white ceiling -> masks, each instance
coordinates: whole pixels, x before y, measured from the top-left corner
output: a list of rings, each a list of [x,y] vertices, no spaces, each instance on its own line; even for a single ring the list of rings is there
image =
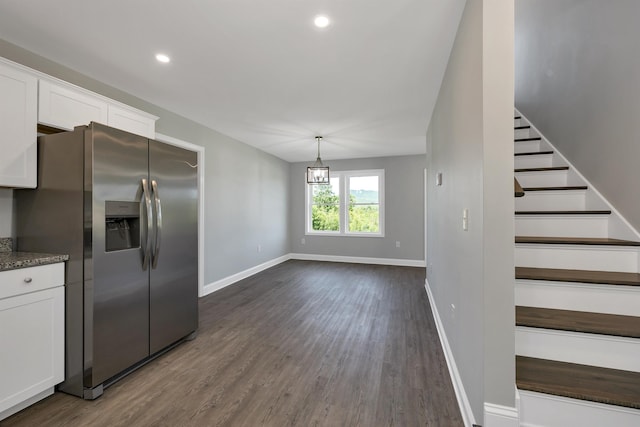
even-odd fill
[[[426,129],[436,98],[465,0],[121,0],[99,1],[73,0],[0,0],[0,38],[27,49],[288,161],[306,161],[315,159],[315,135],[325,136],[320,151],[324,160],[424,153]],[[318,30],[312,22],[317,13],[329,16],[332,22],[328,29]],[[153,56],[162,51],[172,58],[171,64],[160,65]]]

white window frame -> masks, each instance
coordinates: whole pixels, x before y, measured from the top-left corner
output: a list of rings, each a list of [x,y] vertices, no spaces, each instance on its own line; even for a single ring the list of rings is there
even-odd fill
[[[339,177],[340,199],[339,204],[340,226],[339,231],[317,231],[312,229],[312,195],[313,185],[305,184],[305,235],[345,237],[384,237],[385,211],[385,190],[384,169],[373,169],[369,170],[338,171],[330,170],[330,177]],[[379,212],[379,230],[377,233],[367,232],[352,232],[348,231],[348,207],[350,190],[349,185],[349,177],[378,176],[378,192],[379,198],[378,202]]]

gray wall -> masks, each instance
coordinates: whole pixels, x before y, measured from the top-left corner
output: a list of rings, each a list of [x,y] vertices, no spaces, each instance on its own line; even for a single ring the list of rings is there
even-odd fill
[[[13,225],[13,191],[9,189],[0,188],[0,237],[10,237],[14,235]]]
[[[324,161],[332,170],[341,171],[373,169],[385,169],[385,237],[346,237],[305,235],[305,192],[306,184],[305,177],[306,167],[313,162],[311,156],[309,162],[291,164],[291,182],[290,186],[291,202],[290,223],[291,249],[295,253],[416,260],[424,260],[424,171],[426,160],[424,155],[385,157],[376,158]],[[396,241],[400,241],[400,248],[396,248]],[[302,245],[301,240],[304,236],[306,244]]]
[[[427,278],[476,422],[483,425],[484,402],[515,407],[514,342],[514,269],[513,128],[513,4],[494,0],[468,0],[463,14],[427,136],[428,181],[427,188],[427,247],[428,253]],[[469,220],[468,231],[462,231],[462,212],[468,208]],[[434,185],[437,172],[444,174],[442,186]]]
[[[636,0],[516,0],[516,106],[537,127],[620,212],[636,229],[640,229],[640,200],[634,186],[640,181],[640,169],[637,165],[640,154],[640,128],[637,123],[640,110],[640,35],[640,3]]]
[[[288,231],[289,211],[289,167],[288,163],[185,118],[111,87],[4,41],[0,40],[0,56],[148,112],[161,117],[156,123],[157,132],[205,147],[205,278],[205,285],[290,252]],[[6,196],[6,192],[0,192],[0,231],[12,229],[11,219],[5,213],[12,202]],[[262,248],[261,252],[256,251],[259,244]]]

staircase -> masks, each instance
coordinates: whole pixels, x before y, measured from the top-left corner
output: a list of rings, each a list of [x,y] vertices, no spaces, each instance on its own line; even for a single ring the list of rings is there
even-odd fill
[[[640,236],[579,173],[526,119],[516,112],[515,119],[515,177],[525,195],[515,199],[516,327],[516,380],[519,396],[520,425],[557,427],[580,426],[640,426]]]

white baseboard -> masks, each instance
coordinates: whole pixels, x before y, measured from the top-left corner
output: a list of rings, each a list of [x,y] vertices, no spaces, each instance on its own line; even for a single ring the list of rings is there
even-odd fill
[[[269,268],[291,259],[291,255],[289,254],[274,259],[258,265],[216,281],[204,286],[202,295],[199,296],[202,297],[228,286],[236,282],[244,279]]]
[[[427,263],[423,260],[389,259],[385,258],[354,257],[310,254],[290,253],[274,259],[211,283],[204,286],[200,297],[203,297],[214,292],[269,268],[291,259],[304,260],[337,262],[401,266],[418,267],[425,267]]]
[[[483,427],[519,427],[518,409],[514,407],[508,407],[485,402],[484,407],[484,423]]]
[[[366,264],[389,265],[397,266],[420,267],[425,267],[426,265],[425,260],[394,259],[386,258],[359,257],[347,256],[339,256],[331,255],[313,254],[294,253],[290,254],[290,259],[305,260],[322,261]]]
[[[472,427],[476,422],[458,370],[455,361],[452,351],[449,345],[445,330],[438,312],[433,295],[430,289],[428,281],[425,278],[425,289],[428,295],[429,302],[436,325],[441,344],[443,349],[448,368],[455,392],[465,427]]]

